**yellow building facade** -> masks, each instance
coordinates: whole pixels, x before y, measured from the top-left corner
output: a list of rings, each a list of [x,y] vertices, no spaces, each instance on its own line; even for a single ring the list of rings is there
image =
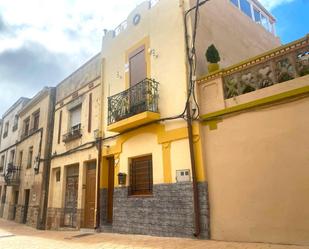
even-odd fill
[[[201,140],[201,128],[197,122],[193,124],[192,140],[195,157],[195,165],[196,175],[192,174],[187,123],[184,116],[188,93],[188,71],[184,19],[185,13],[196,3],[188,1],[145,1],[131,12],[126,21],[119,25],[115,30],[107,31],[103,39],[101,56],[102,62],[103,109],[102,114],[102,161],[100,179],[100,213],[102,230],[126,233],[134,233],[167,236],[199,236],[209,238],[208,178],[205,171]],[[255,29],[264,35],[265,39],[260,41],[264,45],[250,53],[243,45],[242,41],[234,46],[243,52],[238,54],[232,50],[225,50],[222,58],[228,58],[227,63],[245,55],[249,56],[258,51],[260,52],[280,44],[277,38],[271,33],[264,30],[250,20],[244,19],[242,27]],[[208,13],[208,5],[201,7],[201,14],[210,13],[209,24],[205,19],[200,25],[215,32],[222,25],[215,21],[217,13],[213,10],[219,7],[210,1]],[[200,50],[205,49],[209,46],[208,42],[215,43],[220,41],[209,32],[204,33],[202,28],[198,42]],[[229,1],[221,1],[219,6],[233,9],[231,18],[242,14],[235,10]],[[188,17],[188,36],[192,38],[192,16]],[[197,182],[197,191],[194,190],[192,182],[194,178]],[[202,60],[204,53],[198,53],[198,59]],[[202,45],[204,37],[210,40]],[[248,39],[260,39],[257,35]]]

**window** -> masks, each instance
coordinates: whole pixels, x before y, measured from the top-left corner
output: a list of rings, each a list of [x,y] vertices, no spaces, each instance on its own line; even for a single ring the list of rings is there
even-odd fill
[[[258,10],[254,7],[253,11],[254,9],[254,16],[255,22],[256,22],[261,24],[261,14],[259,10]]]
[[[70,110],[70,129],[71,131],[78,130],[80,129],[81,121],[81,105],[78,106],[74,108],[75,109]]]
[[[141,157],[132,159],[132,161],[130,167],[130,183],[129,194],[132,195],[151,195],[152,193],[153,186],[152,165],[152,156],[145,156]]]
[[[17,130],[18,128],[18,119],[19,119],[18,115],[15,115],[14,117],[14,121],[12,130],[13,132]]]
[[[5,124],[4,129],[3,138],[7,137],[8,135],[9,126],[9,122],[8,120]]]
[[[237,5],[239,4],[238,1],[239,0],[230,0],[236,7],[240,7]]]
[[[9,163],[13,164],[14,162],[15,154],[15,150],[11,150],[10,153],[10,158]]]
[[[39,111],[35,112],[32,116],[33,116],[33,131],[35,131],[39,129],[40,112],[41,111]]]
[[[246,0],[240,0],[240,8],[245,14],[251,18],[252,18],[251,7],[250,3]]]
[[[23,135],[24,137],[29,135],[30,123],[30,117],[29,117],[24,120],[23,131]]]
[[[133,86],[142,81],[147,77],[147,68],[145,56],[145,46],[141,46],[141,47],[132,52],[129,56],[129,62],[130,82],[130,86]]]
[[[33,146],[32,146],[29,148],[28,155],[27,168],[31,168],[32,166],[33,152]]]
[[[0,165],[0,172],[3,172],[4,167],[5,155],[3,155],[1,156]]]
[[[23,153],[23,151],[20,151],[19,154],[19,166],[22,167]]]

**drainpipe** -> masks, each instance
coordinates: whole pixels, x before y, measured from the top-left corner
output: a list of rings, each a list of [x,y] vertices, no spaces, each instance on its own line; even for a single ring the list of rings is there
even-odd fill
[[[187,116],[187,124],[188,134],[189,146],[190,156],[192,175],[193,197],[194,213],[195,231],[193,235],[197,237],[201,234],[200,222],[200,212],[199,197],[197,181],[196,168],[196,164],[194,148],[193,133],[193,129],[192,124],[193,122],[191,112],[191,102],[189,96],[186,104]],[[187,18],[191,11],[195,10],[205,3],[210,0],[205,0],[201,1],[197,0],[195,6],[184,12],[184,16],[185,36],[186,52],[188,63],[186,63],[187,71],[190,64],[188,79],[188,86],[190,86],[192,79],[193,75],[191,63],[192,63],[190,56],[188,37]],[[188,87],[187,91],[190,91],[190,87]]]
[[[104,58],[102,58],[102,54],[100,55],[101,59],[101,79],[100,85],[101,83],[100,90],[101,95],[100,104],[100,110],[99,131],[99,135],[97,139],[96,138],[96,143],[98,151],[97,176],[97,195],[96,202],[97,200],[96,207],[97,210],[96,215],[96,226],[95,228],[99,233],[101,224],[100,219],[101,218],[100,211],[100,201],[101,203],[100,194],[100,182],[101,174],[102,154],[102,145],[103,141],[102,139],[104,135],[103,134],[103,128],[104,108],[104,80],[103,81],[104,73]]]
[[[96,222],[96,228],[94,228],[98,231],[100,231],[100,180],[101,170],[102,146],[102,139],[100,135],[96,142],[97,143],[98,153],[97,178],[97,203]]]
[[[187,104],[187,122],[188,136],[189,144],[190,156],[192,175],[193,196],[194,212],[195,229],[194,236],[197,237],[199,236],[201,231],[200,226],[200,216],[199,201],[198,188],[197,184],[196,165],[195,154],[194,149],[193,132],[191,110],[191,105],[189,101]]]
[[[46,229],[47,219],[48,200],[49,194],[50,175],[51,165],[52,143],[54,127],[54,113],[55,109],[56,93],[56,88],[51,88],[50,91],[50,104],[48,112],[50,117],[48,121],[49,122],[47,126],[46,133],[47,131],[47,137],[46,135],[47,140],[45,143],[45,153],[44,157],[45,159],[44,163],[43,180],[42,186],[45,193],[43,196],[43,204],[42,217],[38,228],[43,230]],[[41,136],[43,135],[43,131],[41,131]]]

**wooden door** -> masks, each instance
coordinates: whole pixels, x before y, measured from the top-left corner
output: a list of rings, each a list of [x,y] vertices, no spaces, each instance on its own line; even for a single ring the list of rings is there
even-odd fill
[[[107,212],[107,221],[110,225],[113,221],[113,202],[114,184],[114,158],[109,158],[108,161],[108,195]]]
[[[145,46],[142,46],[136,50],[129,55],[129,60],[130,80],[130,86],[133,86],[142,81],[147,77],[147,66],[145,58]]]
[[[26,224],[27,222],[27,218],[29,205],[30,195],[30,190],[28,189],[26,190],[25,191],[25,197],[24,208],[23,223]]]
[[[87,228],[94,228],[95,226],[95,208],[96,178],[96,162],[92,163],[87,166],[86,181],[86,186],[85,207],[84,226]]]

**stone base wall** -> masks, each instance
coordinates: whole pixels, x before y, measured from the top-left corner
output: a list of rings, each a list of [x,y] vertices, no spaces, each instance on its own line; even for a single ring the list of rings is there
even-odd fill
[[[12,205],[8,205],[8,215],[7,219],[10,220],[14,220],[14,214],[15,208],[14,207],[16,206]]]
[[[16,214],[15,221],[18,223],[23,223],[23,222],[24,206],[20,205],[18,205],[16,210]]]
[[[39,206],[30,206],[28,207],[27,220],[26,225],[28,225],[32,227],[37,228],[39,220],[39,214],[40,210]],[[15,221],[19,223],[23,223],[25,208],[23,205],[17,205],[16,212]]]
[[[100,222],[103,226],[104,225],[107,223],[107,210],[108,194],[108,189],[105,188],[100,190],[100,204],[101,202],[100,209]]]
[[[46,229],[51,230],[58,230],[64,227],[64,216],[65,212],[63,208],[48,208],[47,213],[47,218]],[[76,224],[77,224],[75,228],[78,229],[82,227],[83,225],[84,210],[82,209],[78,209],[76,215]]]
[[[194,232],[194,218],[193,191],[192,182],[182,183],[155,185],[153,187],[153,196],[149,197],[136,197],[128,196],[128,188],[115,188],[114,192],[113,211],[113,218],[112,231],[119,233],[141,234],[158,236],[181,237],[192,237]],[[201,233],[202,238],[209,238],[209,219],[208,196],[207,183],[199,183],[198,187],[199,191],[200,209]],[[105,205],[103,197],[101,200],[101,207]],[[105,190],[101,190],[101,196],[105,196]],[[104,212],[104,207],[100,209]],[[105,214],[102,212],[101,217]]]
[[[56,230],[61,227],[63,222],[62,223],[64,216],[64,209],[58,208],[48,208],[47,215],[47,223],[46,228],[50,230]]]

